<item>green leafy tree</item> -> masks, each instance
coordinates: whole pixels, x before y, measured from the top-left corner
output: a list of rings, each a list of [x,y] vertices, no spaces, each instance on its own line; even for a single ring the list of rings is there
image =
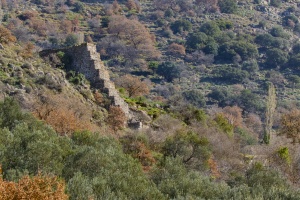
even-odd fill
[[[299,54],[300,52],[300,43],[295,43],[297,44],[293,45],[292,51],[293,49],[293,54]]]
[[[229,94],[228,90],[224,88],[225,89],[221,88],[214,88],[208,95],[208,97],[214,99],[212,100],[218,101],[219,106],[225,107],[224,106],[226,105],[226,101],[229,101],[230,94]]]
[[[167,80],[165,81],[171,82],[176,78],[180,78],[180,74],[182,70],[179,65],[174,64],[176,63],[170,62],[164,62],[159,65],[156,71],[156,73],[162,76]]]
[[[266,169],[261,163],[255,163],[246,173],[246,184],[251,187],[256,187],[261,188],[265,190],[271,189],[273,187],[281,188],[282,187],[286,187],[287,185],[286,181],[284,181],[276,171]]]
[[[74,174],[74,175],[68,182],[67,188],[67,192],[70,196],[70,199],[91,199],[95,198],[93,189],[93,185],[88,177],[84,175],[80,172],[78,172]]]
[[[216,78],[223,81],[233,83],[240,83],[244,81],[249,77],[249,76],[248,72],[235,67],[224,65],[226,66],[220,66],[214,70],[213,69],[213,74],[215,74],[215,78]]]
[[[75,34],[71,34],[67,35],[67,36],[65,40],[65,44],[64,42],[65,46],[73,46],[78,44],[79,42],[78,36]]]
[[[246,89],[241,91],[240,96],[239,94],[236,100],[240,107],[249,112],[254,111],[261,111],[263,110],[263,106],[259,100],[259,99],[258,95],[253,93],[251,90]]]
[[[235,41],[231,42],[228,42],[220,46],[219,51],[219,57],[225,60],[230,60],[232,61],[233,59],[237,54],[241,56],[242,60],[246,60],[255,59],[258,55],[258,51],[256,45],[254,45],[250,43],[242,41]]]
[[[219,19],[215,21],[219,27],[221,31],[222,30],[228,30],[233,28],[233,24],[232,21],[224,19]]]
[[[284,26],[289,26],[290,22],[294,22],[292,23],[296,24],[295,27],[295,29],[298,23],[299,22],[298,17],[297,17],[293,14],[290,15],[286,15],[288,16],[283,17],[282,22]]]
[[[271,34],[265,33],[267,34],[259,34],[257,37],[256,35],[255,42],[258,44],[262,46],[264,46],[268,47],[272,46],[273,42],[273,38]]]
[[[289,37],[287,33],[286,33],[282,27],[283,26],[275,26],[277,27],[273,27],[270,31],[270,34],[275,37],[287,38]]]
[[[130,156],[123,153],[121,145],[115,139],[106,137],[99,137],[95,142],[90,145],[74,145],[73,148],[72,154],[67,157],[64,166],[63,176],[68,183],[68,190],[70,193],[71,197],[78,197],[84,194],[97,199],[106,199],[110,196],[110,199],[149,199],[153,198],[158,199],[163,199],[162,195],[156,188],[143,172],[141,165]]]
[[[32,124],[29,126],[28,124],[20,123],[10,132],[7,130],[0,130],[1,136],[0,141],[1,145],[5,145],[3,152],[0,158],[4,171],[11,169],[15,169],[21,171],[28,170],[29,173],[35,175],[38,171],[42,171],[46,173],[52,173],[57,175],[61,175],[64,163],[64,159],[67,155],[71,147],[68,144],[67,138],[61,138],[57,137],[55,132],[47,126],[39,124]],[[6,173],[3,174],[6,176]]]
[[[209,36],[213,37],[219,35],[221,31],[220,30],[219,26],[218,25],[215,21],[210,21],[208,22],[207,22],[201,25],[200,30],[202,32]]]
[[[296,54],[293,54],[289,59],[287,67],[292,69],[299,70],[300,68],[300,53]]]
[[[81,2],[75,2],[74,5],[74,12],[81,13],[83,13],[85,10],[85,5]]]
[[[229,188],[226,184],[214,182],[210,179],[201,175],[200,173],[192,170],[187,170],[181,162],[181,158],[173,158],[167,157],[158,167],[154,169],[150,175],[152,181],[156,184],[158,189],[170,199],[200,199],[198,198],[207,199],[222,199],[224,195]]]
[[[274,48],[267,50],[266,54],[267,58],[265,63],[268,67],[273,68],[280,67],[278,66],[283,66],[288,60],[288,53],[279,49],[275,48]]]
[[[206,45],[203,50],[205,52],[203,53],[209,54],[218,55],[219,44],[212,38],[209,38],[207,41]]]
[[[201,49],[205,47],[208,39],[208,37],[205,33],[201,32],[197,32],[195,33],[190,33],[187,38],[186,45],[189,48],[194,50],[199,49]]]
[[[297,75],[290,75],[288,78],[289,82],[290,80],[291,86],[294,90],[295,87],[299,87],[300,81],[300,77]]]
[[[23,120],[25,120],[28,116],[22,112],[20,107],[19,105],[14,99],[10,98],[5,98],[3,102],[0,102],[0,127],[3,128],[7,128],[11,130],[12,129],[19,123]]]
[[[281,0],[271,0],[270,3],[270,5],[276,7],[280,7],[282,2]]]
[[[234,125],[229,123],[229,122],[226,118],[222,113],[220,113],[216,115],[215,119],[214,119],[220,129],[226,133],[229,137],[233,137]]]
[[[242,63],[242,69],[246,71],[251,74],[252,74],[258,71],[259,69],[259,68],[258,64],[256,60],[248,60],[250,61],[246,61]]]
[[[181,19],[183,20],[178,20],[172,23],[170,27],[174,34],[178,33],[182,33],[184,31],[190,31],[192,27],[192,26],[191,22]]]
[[[236,1],[232,0],[222,0],[218,1],[218,4],[222,13],[224,13],[233,14],[237,12],[237,5]]]
[[[195,106],[199,108],[205,106],[205,99],[202,93],[198,90],[187,90],[189,91],[184,91],[183,93],[183,97],[184,97],[186,101]]]
[[[175,135],[168,138],[167,139],[164,143],[162,149],[164,156],[170,156],[174,158],[179,157],[182,161],[184,163],[192,167],[205,167],[210,154],[209,149],[209,143],[207,139],[203,137],[201,137],[195,133],[190,131],[187,132],[183,131],[177,131]]]

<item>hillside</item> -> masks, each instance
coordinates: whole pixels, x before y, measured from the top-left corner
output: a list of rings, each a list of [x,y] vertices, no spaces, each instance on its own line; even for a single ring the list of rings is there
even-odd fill
[[[298,2],[275,0],[266,1],[202,0],[155,0],[149,1],[127,0],[112,1],[90,0],[47,0],[15,1],[1,0],[0,20],[0,199],[69,199],[300,199],[300,134],[299,127],[300,111],[298,102],[300,98],[300,30]],[[27,187],[33,188],[28,192]]]

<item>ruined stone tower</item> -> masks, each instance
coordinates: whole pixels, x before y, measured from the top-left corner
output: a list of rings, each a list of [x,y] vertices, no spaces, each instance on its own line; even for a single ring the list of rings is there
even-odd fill
[[[45,55],[49,53],[52,53],[60,51],[64,52],[66,56],[70,59],[70,64],[69,68],[84,75],[88,81],[89,80],[92,86],[99,89],[104,93],[107,94],[112,103],[112,105],[119,106],[125,114],[129,121],[132,117],[129,111],[128,105],[119,95],[115,87],[114,83],[110,81],[110,77],[108,71],[101,60],[99,53],[97,53],[95,45],[90,43],[83,43],[82,45],[74,46],[69,48],[52,50],[47,50],[40,52],[41,56]]]

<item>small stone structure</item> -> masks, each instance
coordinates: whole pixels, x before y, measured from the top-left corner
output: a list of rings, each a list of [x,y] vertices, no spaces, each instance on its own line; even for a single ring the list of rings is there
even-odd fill
[[[109,73],[100,58],[99,52],[97,53],[95,45],[90,43],[84,43],[80,45],[68,48],[52,50],[45,50],[39,53],[42,57],[46,55],[51,53],[55,53],[60,51],[64,52],[66,56],[70,59],[70,68],[75,71],[84,75],[88,81],[89,80],[92,86],[99,89],[104,93],[107,94],[112,103],[112,105],[119,106],[126,115],[127,119],[132,120],[132,115],[130,114],[128,105],[119,95],[116,89],[114,83],[110,79]]]

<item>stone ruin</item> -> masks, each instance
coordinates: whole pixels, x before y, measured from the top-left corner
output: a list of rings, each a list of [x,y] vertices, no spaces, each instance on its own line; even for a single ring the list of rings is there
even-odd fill
[[[130,110],[128,105],[120,96],[116,89],[114,84],[110,79],[109,73],[105,66],[101,60],[100,55],[96,50],[96,45],[89,43],[84,43],[80,45],[62,49],[48,50],[41,51],[40,54],[42,57],[47,55],[51,53],[56,53],[60,51],[64,52],[66,56],[70,59],[70,69],[76,72],[83,74],[88,81],[90,81],[92,87],[99,89],[106,94],[111,101],[111,105],[120,107],[125,114],[128,120],[128,126],[137,129],[143,128],[143,123],[140,121],[148,121],[152,119],[146,114],[140,111],[136,111]]]

